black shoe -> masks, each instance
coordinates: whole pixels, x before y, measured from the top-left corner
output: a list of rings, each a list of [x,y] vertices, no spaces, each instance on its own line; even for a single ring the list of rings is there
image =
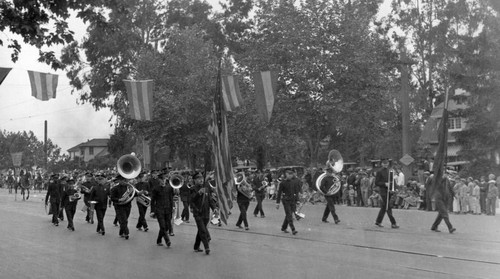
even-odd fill
[[[113,223],[114,226],[118,226],[118,224],[117,223]]]
[[[375,223],[376,226],[381,227],[385,227],[383,225],[379,223]]]
[[[335,224],[341,223],[340,222],[340,220],[335,220]]]
[[[203,252],[204,250],[198,248],[193,250],[196,252]]]
[[[59,226],[59,224],[58,223],[54,223],[55,226]]]
[[[394,224],[392,224],[391,227],[393,229],[397,229],[400,227],[398,225]]]
[[[158,241],[157,246],[163,246],[163,245],[160,241],[159,243]]]
[[[265,215],[261,215],[261,218],[265,218]]]
[[[298,233],[295,229],[293,232],[292,230],[292,234],[295,235]]]
[[[142,231],[142,228],[137,228],[137,230]]]
[[[166,244],[167,247],[170,247],[171,245],[171,241],[168,241]]]
[[[249,229],[249,227],[245,227],[245,230],[248,231]]]
[[[283,230],[282,228],[282,232],[285,233],[289,233],[289,231],[285,229]]]
[[[242,229],[244,228],[240,225],[237,225],[238,228]]]
[[[258,217],[257,214],[254,214],[254,217]]]
[[[129,239],[129,235],[125,235],[125,239],[128,240]]]
[[[206,249],[205,251],[206,255],[209,255],[210,253],[210,249]]]
[[[144,232],[148,232],[149,229],[148,228],[144,228]]]
[[[100,233],[104,236],[105,235],[105,231],[103,231]]]
[[[190,223],[189,220],[185,220],[187,221],[183,221],[186,223]]]
[[[125,237],[125,235],[121,234],[120,235],[121,238]]]
[[[175,234],[173,233],[169,233],[169,236],[175,236]]]
[[[322,220],[323,223],[329,223],[329,221],[327,220]]]
[[[431,231],[438,232],[442,232],[436,228],[437,229],[432,229],[431,227]]]
[[[453,234],[456,230],[456,228],[451,228],[449,231],[450,234]]]

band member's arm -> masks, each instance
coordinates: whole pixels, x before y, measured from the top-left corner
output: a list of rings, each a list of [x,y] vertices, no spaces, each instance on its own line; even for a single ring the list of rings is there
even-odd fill
[[[157,196],[156,189],[153,189],[151,193],[151,212],[156,214],[156,208]]]
[[[52,184],[50,184],[47,191],[45,199],[45,204],[48,204],[48,202],[50,195],[52,187],[51,188]]]

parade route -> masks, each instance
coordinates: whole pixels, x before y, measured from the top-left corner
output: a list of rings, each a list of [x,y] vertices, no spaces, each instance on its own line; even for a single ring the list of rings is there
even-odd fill
[[[219,227],[210,225],[212,254],[208,255],[193,252],[193,245],[196,232],[194,221],[176,226],[171,248],[155,246],[158,227],[156,220],[148,218],[149,233],[135,230],[138,213],[134,203],[129,221],[131,236],[128,241],[118,237],[118,228],[113,226],[114,208],[108,208],[105,220],[106,236],[95,234],[95,225],[85,223],[83,212],[79,210],[75,216],[75,233],[66,229],[66,220],[57,227],[50,224],[50,216],[45,215],[43,199],[45,192],[32,194],[29,200],[23,202],[18,193],[17,200],[4,189],[0,189],[0,218],[4,221],[1,230],[1,278],[242,278],[488,278],[497,278],[500,274],[500,216],[451,215],[451,221],[458,230],[455,234],[448,234],[443,224],[442,233],[435,233],[428,230],[437,213],[412,210],[395,210],[394,214],[401,228],[396,230],[391,229],[387,219],[383,220],[385,228],[374,227],[373,221],[378,209],[337,206],[341,224],[322,223],[320,218],[324,209],[322,204],[303,206],[306,218],[295,223],[299,233],[295,236],[281,232],[280,227],[284,214],[282,209],[276,211],[274,201],[265,200],[264,205],[266,218],[256,218],[251,214],[256,203],[250,203],[249,214],[250,231],[244,231],[235,227],[238,210],[234,208],[228,226]],[[78,209],[84,204],[79,202]]]

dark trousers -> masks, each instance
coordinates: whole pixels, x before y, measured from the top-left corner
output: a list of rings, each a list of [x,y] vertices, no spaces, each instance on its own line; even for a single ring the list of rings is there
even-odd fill
[[[380,206],[380,210],[377,217],[376,222],[377,223],[381,224],[385,215],[386,211],[392,225],[396,225],[396,221],[392,213],[392,205],[389,203],[388,209],[386,210],[388,193],[385,191],[381,191],[380,193],[381,199]]]
[[[148,228],[148,226],[145,217],[147,210],[148,207],[147,207],[140,203],[137,203],[137,206],[139,211],[139,215],[138,222],[136,226],[136,228],[144,228],[144,229]]]
[[[210,234],[209,233],[207,226],[209,222],[210,219],[208,217],[194,216],[198,230],[195,240],[194,248],[195,250],[199,249],[201,243],[203,243],[205,250],[209,249]]]
[[[335,204],[334,206],[335,200],[335,195],[331,195],[333,196],[325,196],[325,200],[327,201],[327,204],[324,211],[322,219],[324,221],[328,220],[327,219],[329,214],[331,213],[332,216],[335,222],[336,221],[339,219],[335,211]]]
[[[435,203],[438,213],[437,217],[431,228],[432,230],[436,230],[441,222],[443,220],[444,220],[449,230],[451,230],[453,227],[449,220],[449,217],[447,205],[441,200],[436,200]]]
[[[265,194],[257,194],[255,195],[257,202],[257,204],[254,210],[253,214],[256,215],[260,213],[261,216],[263,216],[265,215],[263,210],[262,203],[265,196]]]
[[[240,213],[236,226],[240,226],[242,222],[244,223],[245,227],[248,227],[247,214],[247,210],[249,206],[249,201],[238,201],[238,205],[240,212]]]
[[[186,201],[182,201],[183,203],[183,210],[181,216],[182,219],[188,221],[189,221],[189,203],[186,199]]]
[[[282,225],[281,229],[285,231],[288,227],[289,226],[293,232],[295,229],[293,222],[293,215],[296,209],[296,205],[295,201],[291,201],[283,200],[282,202],[285,213],[285,218]]]
[[[73,218],[76,212],[77,202],[73,202],[71,203],[67,203],[69,204],[65,205],[65,210],[68,223],[68,228],[74,228]]]
[[[59,218],[58,220],[59,214],[60,203],[57,201],[53,201],[55,202],[50,202],[51,209],[52,215],[52,223],[54,224],[58,224],[59,222]]]
[[[91,221],[91,214],[92,214],[89,200],[85,198],[84,199],[84,203],[87,207],[86,217],[86,221],[89,222]]]
[[[125,236],[129,235],[128,223],[128,219],[130,214],[131,208],[131,203],[129,203],[125,205],[119,205],[115,206],[116,214],[120,228],[119,235],[125,235]]]
[[[357,194],[356,199],[356,205],[359,206],[365,206],[364,201],[362,195],[362,193],[359,187],[358,188],[356,191]]]
[[[487,193],[485,192],[480,192],[480,205],[481,211],[484,215],[485,214],[487,213],[486,202]]]
[[[97,232],[103,232],[105,231],[104,224],[103,222],[107,207],[96,207],[95,210],[98,224],[97,225]]]
[[[168,212],[166,219],[167,217],[166,228],[168,233],[173,233],[173,225],[172,220],[173,214],[171,211],[169,214]]]
[[[167,245],[170,241],[168,234],[168,224],[171,224],[171,215],[172,213],[167,211],[166,209],[161,209],[163,210],[158,209],[160,210],[156,210],[155,214],[160,228],[157,239],[157,243],[161,243],[162,241],[162,237],[164,240]]]

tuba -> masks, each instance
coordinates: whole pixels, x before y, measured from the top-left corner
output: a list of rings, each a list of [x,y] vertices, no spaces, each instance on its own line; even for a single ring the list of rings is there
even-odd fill
[[[183,186],[184,182],[184,177],[178,174],[174,173],[175,174],[170,175],[169,182],[170,186],[175,189],[179,189]]]
[[[117,164],[117,170],[119,174],[123,177],[127,179],[132,179],[138,176],[142,169],[141,164],[139,160],[136,156],[132,155],[123,155],[118,159]],[[151,202],[151,199],[140,191],[139,191],[131,184],[127,182],[127,190],[122,196],[117,204],[122,205],[131,202],[133,198],[137,195],[137,201],[145,206],[149,206]]]
[[[318,191],[322,194],[326,196],[330,196],[335,194],[339,191],[341,187],[341,183],[340,179],[336,173],[342,172],[343,166],[343,159],[339,151],[335,150],[331,150],[328,156],[328,160],[326,163],[326,167],[332,170],[334,174],[331,174],[333,178],[333,183],[329,187],[328,191],[324,192],[321,188],[322,181],[328,176],[326,172],[320,175],[317,179],[315,185]]]
[[[237,173],[235,178],[235,184],[237,188],[237,190],[245,196],[250,199],[252,198],[252,188],[250,184],[248,183],[244,174],[245,173],[239,172],[241,173]]]

